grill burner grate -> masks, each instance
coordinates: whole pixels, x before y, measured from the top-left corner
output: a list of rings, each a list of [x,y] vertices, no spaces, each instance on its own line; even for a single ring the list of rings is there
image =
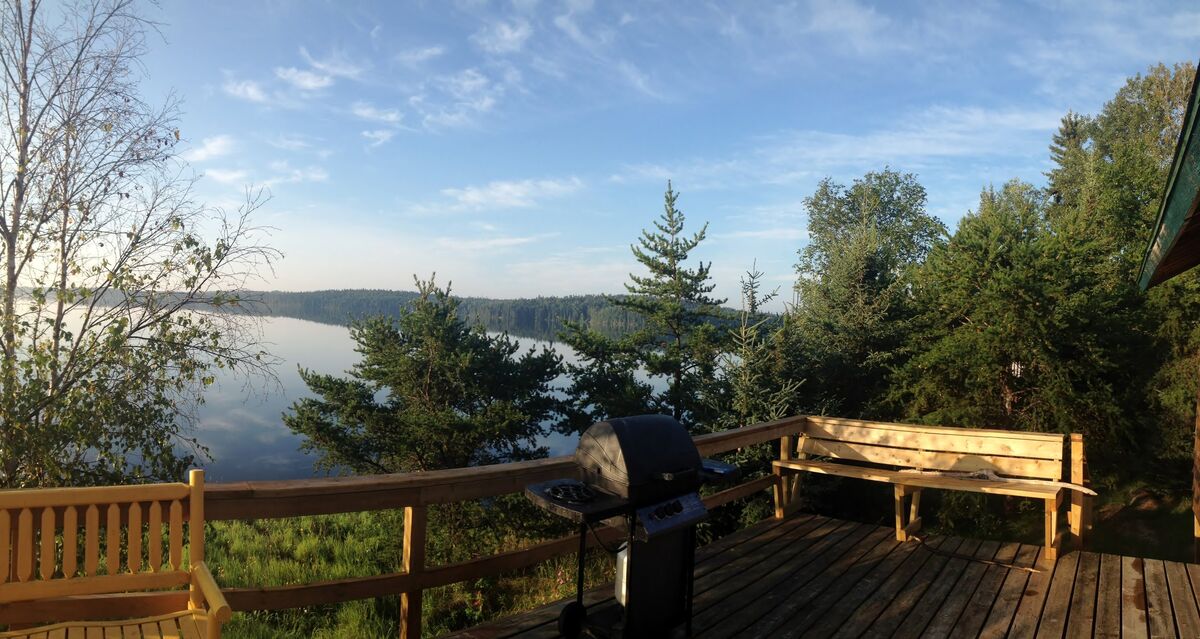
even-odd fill
[[[580,482],[564,482],[553,485],[546,490],[547,495],[551,498],[562,502],[574,504],[584,504],[592,502],[596,497],[595,491],[587,485]]]

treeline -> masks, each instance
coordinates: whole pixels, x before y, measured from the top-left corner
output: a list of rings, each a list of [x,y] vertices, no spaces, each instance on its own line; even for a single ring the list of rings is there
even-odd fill
[[[638,316],[612,304],[607,296],[600,295],[574,295],[574,296],[501,299],[470,297],[459,298],[458,312],[467,323],[483,325],[487,330],[551,341],[556,340],[565,322],[579,323],[605,335],[618,335],[638,330],[644,325]],[[289,317],[330,324],[345,325],[374,316],[395,317],[420,294],[414,291],[367,289],[343,289],[303,292],[270,291],[246,293],[241,309],[257,315]]]

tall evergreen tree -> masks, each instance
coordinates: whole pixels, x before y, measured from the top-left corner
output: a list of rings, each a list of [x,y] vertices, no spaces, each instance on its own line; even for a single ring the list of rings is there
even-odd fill
[[[631,274],[626,296],[608,298],[613,307],[625,309],[642,318],[643,328],[617,340],[608,339],[579,325],[570,325],[563,339],[581,354],[582,364],[573,367],[573,393],[578,399],[576,426],[584,425],[588,420],[628,413],[641,408],[673,414],[675,418],[690,424],[705,421],[705,403],[701,398],[707,383],[713,379],[723,337],[711,321],[723,315],[719,307],[725,300],[711,297],[714,286],[710,277],[711,263],[699,262],[693,269],[686,266],[691,254],[705,238],[707,223],[695,234],[685,234],[685,216],[676,206],[678,196],[669,182],[664,197],[664,211],[650,230],[645,230],[631,250],[646,275]],[[666,381],[666,390],[655,393],[650,385],[637,379],[635,369]]]

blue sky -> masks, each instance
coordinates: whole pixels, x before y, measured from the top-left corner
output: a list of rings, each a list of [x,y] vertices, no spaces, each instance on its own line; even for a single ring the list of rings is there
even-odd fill
[[[1015,177],[1043,184],[1049,138],[1067,109],[1093,114],[1129,76],[1161,61],[1167,64],[1200,58],[1200,8],[1189,2],[725,2],[451,1],[362,3],[357,2],[169,1],[149,14],[163,23],[162,38],[151,37],[144,89],[151,99],[173,90],[183,101],[184,154],[201,179],[200,194],[211,204],[232,207],[248,185],[266,186],[274,196],[256,219],[275,228],[270,242],[287,255],[262,287],[289,290],[332,288],[411,288],[411,276],[435,271],[460,294],[501,297],[620,291],[634,265],[628,246],[659,213],[667,178],[673,179],[690,226],[711,225],[697,257],[711,262],[719,293],[736,302],[737,278],[754,262],[788,296],[796,252],[805,242],[803,199],[825,175],[844,182],[883,166],[916,173],[929,194],[929,210],[952,227],[977,201],[980,189]]]

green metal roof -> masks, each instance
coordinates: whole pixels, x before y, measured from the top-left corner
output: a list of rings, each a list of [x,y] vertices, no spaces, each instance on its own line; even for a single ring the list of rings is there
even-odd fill
[[[1200,83],[1200,72],[1193,82],[1187,110],[1152,239],[1147,249],[1138,278],[1140,288],[1144,290],[1163,282],[1200,264],[1200,221],[1197,208],[1200,203],[1200,137],[1197,133],[1197,119],[1200,114],[1197,88]]]

